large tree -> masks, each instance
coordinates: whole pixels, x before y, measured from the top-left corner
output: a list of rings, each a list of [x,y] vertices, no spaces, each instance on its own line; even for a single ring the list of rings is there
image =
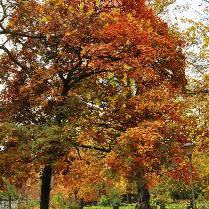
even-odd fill
[[[69,151],[74,148],[78,151],[79,147],[106,153],[111,151],[118,136],[127,129],[138,125],[145,119],[153,120],[165,112],[154,115],[150,113],[149,109],[137,107],[141,102],[139,95],[150,95],[153,89],[159,90],[163,95],[167,90],[174,93],[186,84],[184,72],[184,56],[182,52],[182,44],[178,37],[170,33],[167,24],[154,15],[153,11],[147,7],[143,0],[133,1],[117,0],[119,1],[95,0],[85,1],[79,0],[17,1],[10,1],[5,3],[1,1],[2,15],[0,22],[1,34],[4,40],[0,47],[3,52],[0,58],[1,71],[0,76],[1,83],[4,87],[1,93],[1,121],[16,124],[16,129],[12,128],[12,136],[19,132],[15,130],[24,128],[25,136],[22,141],[19,133],[16,137],[8,137],[5,131],[1,138],[3,147],[1,153],[6,153],[12,145],[18,146],[17,155],[12,158],[14,164],[17,160],[27,166],[31,163],[35,169],[42,169],[42,179],[40,209],[48,209],[52,173],[63,158],[67,158]],[[126,103],[131,97],[138,96],[131,101],[130,108],[136,105],[138,117],[132,117],[129,113],[130,109],[126,107]],[[89,131],[92,135],[83,141],[78,141],[78,135]],[[84,122],[88,123],[91,118],[93,122],[88,126]],[[156,101],[161,98],[147,97]],[[109,130],[109,126],[116,126],[113,130]],[[19,143],[9,143],[10,139]],[[99,123],[98,130],[93,128]],[[123,111],[127,111],[124,119]],[[28,157],[24,157],[24,149]],[[144,103],[150,103],[145,98]]]

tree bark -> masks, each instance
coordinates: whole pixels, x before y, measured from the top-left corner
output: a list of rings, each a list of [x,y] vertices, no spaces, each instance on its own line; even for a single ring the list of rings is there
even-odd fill
[[[84,204],[83,200],[80,200],[79,203],[79,209],[83,209],[84,208]]]
[[[41,190],[40,205],[40,209],[49,209],[50,190],[50,187],[52,175],[52,167],[49,165],[45,165],[41,179]]]
[[[142,178],[142,179],[139,177],[138,176],[137,183],[138,199],[135,209],[151,209],[150,202],[150,195],[148,190],[146,181]]]
[[[12,209],[12,199],[10,194],[9,197],[9,209]]]

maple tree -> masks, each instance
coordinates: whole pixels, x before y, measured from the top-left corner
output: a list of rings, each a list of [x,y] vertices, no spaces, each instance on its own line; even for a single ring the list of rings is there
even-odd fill
[[[175,112],[172,108],[168,103],[173,101],[166,97],[173,97],[178,90],[186,85],[184,70],[185,64],[181,41],[175,34],[171,34],[167,25],[148,8],[143,0],[133,1],[120,0],[116,1],[96,0],[86,1],[50,0],[41,2],[33,0],[23,1],[10,1],[8,5],[1,1],[2,17],[0,21],[1,34],[5,40],[0,47],[3,52],[0,58],[1,71],[0,80],[4,87],[1,93],[1,121],[15,124],[16,129],[25,129],[15,137],[16,132],[13,132],[14,137],[8,137],[5,131],[1,138],[1,145],[8,144],[10,150],[14,141],[19,140],[15,147],[14,158],[9,161],[15,164],[18,158],[22,166],[32,166],[35,170],[42,169],[42,179],[40,209],[48,209],[52,172],[56,173],[56,168],[73,148],[75,150],[84,149],[96,151],[101,154],[111,152],[117,141],[117,137],[120,136],[118,144],[135,143],[140,134],[150,137],[146,143],[144,136],[145,149],[142,153],[151,152],[160,137],[157,130],[164,129],[163,119],[172,120],[171,114],[175,119]],[[5,146],[1,153],[9,155]],[[160,104],[164,99],[168,100],[167,105]],[[155,162],[150,158],[150,167],[154,166]],[[155,107],[157,102],[161,105],[159,111]],[[139,179],[143,178],[146,172],[139,174]],[[150,135],[150,131],[154,131],[155,136]],[[4,130],[11,130],[7,127],[3,126]],[[130,134],[129,140],[124,140]],[[179,138],[177,144],[183,140]],[[5,170],[11,172],[10,167]],[[22,133],[25,137],[19,137]],[[162,97],[164,93],[166,98]]]

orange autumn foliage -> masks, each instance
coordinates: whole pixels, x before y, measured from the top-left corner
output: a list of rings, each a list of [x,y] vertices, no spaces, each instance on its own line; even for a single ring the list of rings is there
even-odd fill
[[[4,19],[0,20],[2,33],[8,41],[0,46],[3,51],[0,57],[1,74],[0,81],[4,86],[0,98],[0,121],[14,123],[19,126],[24,126],[29,132],[27,141],[19,144],[29,152],[29,158],[26,163],[22,160],[24,153],[20,155],[22,164],[34,163],[36,168],[42,170],[45,164],[50,169],[59,170],[61,161],[73,150],[77,151],[77,158],[80,150],[89,150],[104,158],[106,153],[111,152],[107,157],[107,163],[111,165],[121,163],[117,170],[124,169],[121,165],[123,160],[128,161],[124,164],[127,172],[132,172],[136,166],[141,165],[147,170],[158,168],[159,163],[165,163],[158,157],[164,158],[165,150],[175,154],[176,149],[171,148],[171,144],[178,145],[186,139],[172,132],[176,123],[181,122],[178,116],[178,106],[174,105],[174,99],[177,94],[186,84],[184,68],[185,60],[182,50],[182,41],[174,34],[170,33],[168,25],[155,15],[143,0],[132,1],[120,0],[110,1],[102,0],[98,1],[72,0],[55,0],[41,1],[30,0],[26,1],[14,1],[9,10],[10,14]],[[4,134],[1,138],[1,144],[9,140]],[[76,163],[75,167],[83,162],[73,159],[70,163]],[[168,128],[167,121],[172,123],[174,127]],[[164,143],[169,137],[170,143]],[[74,171],[79,173],[83,169]],[[155,151],[154,155],[149,155]]]

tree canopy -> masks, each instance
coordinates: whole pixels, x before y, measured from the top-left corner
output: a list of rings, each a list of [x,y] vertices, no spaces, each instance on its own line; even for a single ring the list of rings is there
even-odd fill
[[[42,169],[41,209],[48,208],[51,174],[56,171],[63,160],[73,161],[77,158],[83,158],[86,150],[96,153],[104,158],[106,152],[115,155],[115,150],[120,151],[122,159],[129,159],[126,155],[135,156],[134,162],[138,162],[143,167],[148,161],[150,169],[155,168],[158,164],[158,156],[148,156],[156,148],[156,155],[165,152],[163,146],[176,145],[168,151],[175,154],[177,146],[185,140],[184,134],[177,135],[173,130],[172,126],[181,125],[178,109],[178,94],[186,85],[185,70],[185,58],[182,51],[183,43],[176,34],[170,32],[167,24],[154,14],[153,10],[148,7],[143,0],[133,1],[118,0],[114,1],[98,0],[83,1],[79,0],[55,0],[41,1],[29,0],[27,1],[9,1],[9,4],[1,2],[2,12],[2,17],[0,21],[1,34],[4,40],[0,47],[3,52],[0,57],[0,82],[4,86],[0,98],[0,119],[2,123],[1,146],[2,144],[1,156],[8,155],[9,150],[14,149],[10,163],[13,167],[18,162],[27,167],[32,166],[34,170]],[[11,176],[11,167],[3,171],[5,176]],[[123,146],[131,146],[126,151],[118,147]]]

